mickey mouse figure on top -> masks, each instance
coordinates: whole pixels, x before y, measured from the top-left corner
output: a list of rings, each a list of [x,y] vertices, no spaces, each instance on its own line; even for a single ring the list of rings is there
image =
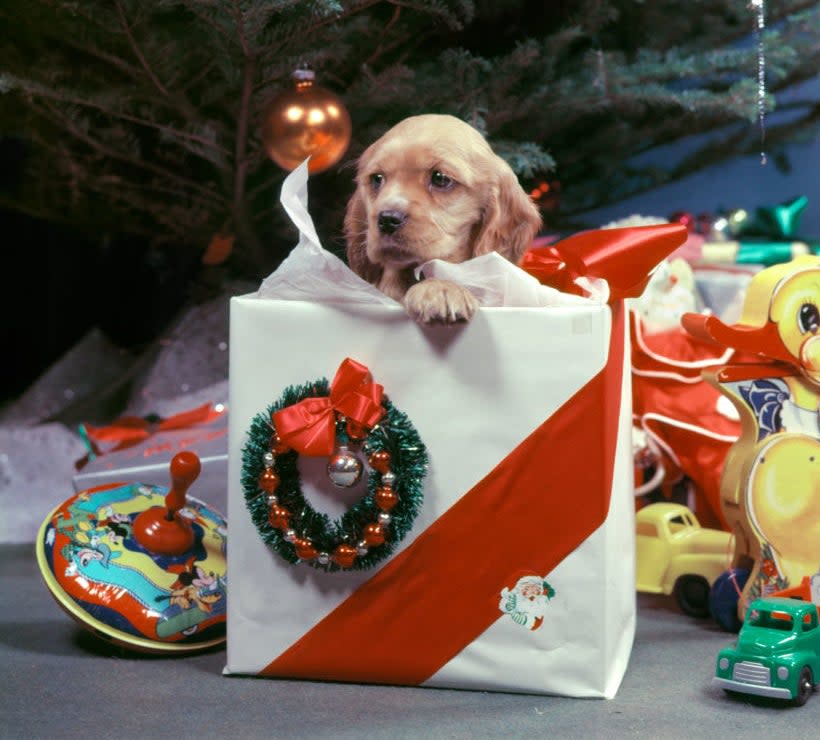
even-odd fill
[[[759,356],[760,363],[725,365],[704,373],[705,379],[731,400],[741,417],[741,435],[727,455],[721,481],[721,506],[736,539],[732,567],[749,574],[738,600],[737,614],[741,620],[751,599],[791,589],[820,571],[820,256],[805,255],[760,271],[750,282],[739,323],[729,326],[712,316],[686,313],[682,324],[692,335]]]

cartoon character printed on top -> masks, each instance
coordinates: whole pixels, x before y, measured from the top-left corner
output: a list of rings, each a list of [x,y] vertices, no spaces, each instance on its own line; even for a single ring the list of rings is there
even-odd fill
[[[549,602],[556,593],[544,577],[529,575],[518,579],[512,589],[505,587],[501,592],[499,607],[501,612],[508,615],[515,623],[533,631],[538,629],[543,622]]]
[[[206,573],[201,566],[197,565],[194,558],[191,558],[179,572],[178,579],[170,586],[170,593],[166,596],[157,597],[158,602],[167,599],[171,605],[175,605],[185,610],[195,607],[206,613],[211,613],[214,604],[223,598],[219,580],[213,573]]]
[[[97,526],[103,531],[104,535],[113,544],[120,545],[132,535],[132,519],[130,515],[116,512],[111,506],[106,506],[100,511]]]
[[[683,324],[692,334],[762,357],[758,364],[722,366],[704,377],[732,401],[741,417],[741,436],[727,454],[721,485],[721,501],[724,514],[737,537],[733,566],[751,569],[739,606],[741,615],[749,599],[762,594],[771,586],[786,587],[815,572],[820,561],[820,256],[806,255],[758,272],[749,283],[739,324],[728,326],[712,316],[686,315]]]
[[[99,563],[102,567],[107,568],[112,559],[119,556],[119,552],[114,552],[104,539],[108,532],[104,526],[101,530],[99,523],[87,506],[88,496],[80,497],[68,507],[68,516],[61,512],[57,517],[55,523],[55,531],[68,540],[61,549],[61,553],[67,564],[65,571],[66,577],[75,577],[93,562]],[[49,536],[53,544],[56,535],[53,529]]]
[[[169,570],[177,572],[177,580],[171,585],[168,593],[156,596],[155,601],[158,605],[167,601],[167,605],[160,615],[155,627],[157,636],[164,638],[177,633],[187,636],[194,634],[202,623],[218,612],[223,614],[225,610],[226,578],[207,572],[196,562],[196,558],[192,556],[182,567],[172,566]]]

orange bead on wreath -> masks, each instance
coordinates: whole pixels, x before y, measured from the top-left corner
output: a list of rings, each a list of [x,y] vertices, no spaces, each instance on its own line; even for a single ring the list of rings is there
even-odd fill
[[[298,464],[299,454],[280,439],[272,419],[279,412],[308,399],[328,397],[331,387],[324,378],[302,386],[287,388],[282,397],[253,419],[243,451],[242,484],[247,507],[263,541],[285,560],[293,564],[304,563],[323,571],[360,570],[369,568],[389,556],[411,528],[420,508],[427,465],[426,449],[414,427],[405,414],[395,408],[386,396],[381,398],[383,414],[376,424],[368,429],[334,411],[332,419],[336,450],[328,467],[328,474],[335,485],[349,485],[337,480],[340,452],[345,464],[355,460],[367,474],[366,493],[336,521],[314,509],[302,493]],[[364,457],[368,464],[362,464],[359,455]]]

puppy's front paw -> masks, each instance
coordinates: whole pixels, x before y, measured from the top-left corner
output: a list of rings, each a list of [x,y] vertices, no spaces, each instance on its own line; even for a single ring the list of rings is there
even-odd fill
[[[410,287],[404,296],[404,305],[409,315],[419,323],[427,325],[464,323],[470,320],[479,306],[478,301],[468,289],[454,282],[437,279],[427,279]]]

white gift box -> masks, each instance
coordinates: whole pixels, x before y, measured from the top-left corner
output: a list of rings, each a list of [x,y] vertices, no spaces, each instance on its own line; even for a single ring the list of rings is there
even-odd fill
[[[454,328],[418,326],[396,305],[354,276],[341,262],[321,249],[304,206],[306,171],[302,166],[285,181],[282,200],[301,232],[299,246],[257,293],[231,300],[228,498],[230,590],[226,673],[552,694],[580,697],[613,697],[626,669],[634,637],[635,613],[630,381],[624,307],[555,293],[509,264],[486,260],[524,290],[509,286],[500,297],[475,286],[484,304],[504,301],[508,306],[482,307],[469,325]],[[263,542],[249,514],[241,481],[244,450],[252,420],[291,387],[332,376],[347,356],[367,366],[394,406],[407,415],[427,448],[429,463],[419,515],[391,557],[367,571],[323,572],[304,563],[290,564]],[[322,459],[299,457],[303,493],[314,508],[338,517],[365,489],[340,491],[327,483]]]

